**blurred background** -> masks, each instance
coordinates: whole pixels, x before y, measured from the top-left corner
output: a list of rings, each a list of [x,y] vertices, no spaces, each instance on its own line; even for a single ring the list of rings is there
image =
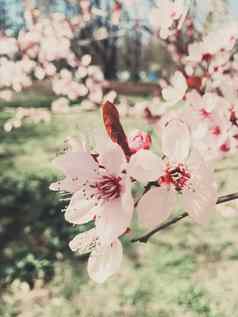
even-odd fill
[[[227,206],[233,210],[224,219],[219,213],[208,227],[200,227],[187,220],[159,234],[146,244],[132,244],[125,239],[125,255],[121,271],[103,285],[97,285],[88,279],[86,270],[87,258],[74,254],[69,250],[68,243],[84,227],[76,228],[66,223],[62,211],[67,204],[54,192],[49,191],[49,185],[59,177],[50,163],[62,149],[64,140],[69,136],[76,136],[82,133],[88,134],[95,129],[103,128],[99,106],[103,100],[109,99],[121,105],[122,122],[128,132],[135,128],[150,130],[149,123],[155,119],[148,110],[154,96],[160,96],[161,86],[177,67],[177,59],[171,57],[175,40],[182,53],[190,39],[182,33],[179,38],[168,40],[166,45],[153,34],[149,16],[154,0],[117,1],[111,0],[38,0],[32,1],[0,0],[0,250],[0,317],[53,317],[72,317],[77,316],[88,317],[131,316],[142,317],[198,317],[237,317],[238,305],[238,284],[237,280],[238,264],[237,206]],[[223,20],[232,14],[236,19],[238,15],[238,2],[222,0],[194,1],[190,14],[194,22],[193,39],[199,39],[201,35],[216,27]],[[238,163],[237,156],[222,161],[217,170],[221,195],[237,191]],[[147,109],[143,116],[127,115],[135,104],[140,104],[143,110]],[[186,26],[191,28],[190,19]]]

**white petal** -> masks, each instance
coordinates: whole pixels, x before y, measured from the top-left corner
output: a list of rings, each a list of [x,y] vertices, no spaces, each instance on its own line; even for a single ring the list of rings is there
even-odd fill
[[[185,77],[184,76],[181,72],[178,71],[177,70],[172,78],[171,82],[175,89],[178,89],[180,92],[186,90],[187,86]]]
[[[93,200],[88,200],[83,197],[81,192],[76,192],[72,197],[69,205],[66,210],[65,215],[65,220],[71,223],[78,224],[82,224],[91,220],[92,220],[96,213],[96,210],[95,205]]]
[[[62,180],[51,184],[49,188],[50,190],[55,191],[61,191],[68,192],[72,193],[77,191],[79,189],[77,183],[75,182],[70,178],[66,178]]]
[[[139,222],[149,229],[153,229],[167,219],[175,207],[176,201],[176,193],[170,190],[165,187],[154,187],[147,192],[141,199],[138,205],[137,209]]]
[[[184,191],[182,198],[183,207],[187,211],[194,221],[200,224],[204,224],[208,222],[210,218],[215,212],[216,203],[217,199],[217,189],[214,176],[212,172],[208,167],[205,162],[200,156],[197,152],[193,152],[190,159],[188,163],[190,171],[192,176],[191,181],[191,186],[190,190]]]
[[[102,283],[112,275],[118,271],[121,265],[123,252],[121,243],[119,240],[115,240],[112,244],[108,246],[98,247],[92,252],[89,258],[88,263],[88,273],[91,279],[98,283]]]
[[[90,252],[95,248],[96,244],[97,237],[95,228],[94,228],[90,230],[79,234],[75,236],[73,240],[70,241],[69,246],[71,250],[80,254],[85,254]]]
[[[134,154],[131,158],[128,167],[128,174],[132,177],[141,182],[144,183],[157,180],[161,175],[163,172],[163,164],[161,159],[156,155],[150,151],[148,150],[141,150]]]
[[[71,178],[76,178],[77,176],[80,182],[84,182],[85,180],[93,178],[95,176],[95,172],[98,168],[97,164],[92,157],[89,152],[68,152],[63,155],[56,158],[53,162],[59,169],[65,173],[65,175]]]
[[[126,210],[134,210],[134,200],[131,193],[131,182],[130,177],[126,176],[125,179],[123,186],[124,188],[122,189],[121,198],[122,208]]]
[[[162,90],[162,95],[165,100],[170,103],[174,105],[184,97],[187,88],[187,84],[185,78],[181,72],[177,71],[171,79],[171,82],[172,86],[167,87],[163,89]]]
[[[177,100],[177,94],[176,90],[172,87],[169,86],[163,89],[162,90],[162,95],[165,100],[165,101],[172,102],[173,100]]]
[[[186,124],[180,120],[176,119],[172,119],[162,128],[161,135],[162,148],[162,152],[166,155],[170,162],[178,163],[182,163],[188,158],[191,146],[191,139],[190,132]]]
[[[107,147],[104,151],[99,157],[100,164],[104,166],[108,172],[114,174],[112,175],[117,175],[122,171],[123,167],[126,163],[126,158],[121,148],[118,144],[114,143],[111,142],[110,146],[107,146]]]
[[[126,230],[129,226],[132,218],[133,210],[133,206],[125,206],[122,199],[119,198],[113,201],[104,203],[99,209],[98,207],[98,212],[96,218],[96,223],[95,221],[97,233],[102,243],[109,243],[113,241],[122,235]]]

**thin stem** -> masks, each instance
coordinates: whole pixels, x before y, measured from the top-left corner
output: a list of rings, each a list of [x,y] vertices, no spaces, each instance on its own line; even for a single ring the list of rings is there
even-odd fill
[[[135,238],[131,240],[132,243],[136,242],[140,242],[145,243],[155,234],[160,231],[167,228],[172,225],[180,221],[188,216],[188,213],[186,212],[182,213],[182,214],[159,226],[145,234],[139,237]],[[218,205],[221,204],[238,199],[238,192],[236,193],[230,194],[222,196],[219,197],[216,204]]]
[[[218,172],[230,171],[234,171],[238,170],[238,166],[229,166],[231,167],[227,167],[219,168],[215,169],[215,172],[219,173]]]

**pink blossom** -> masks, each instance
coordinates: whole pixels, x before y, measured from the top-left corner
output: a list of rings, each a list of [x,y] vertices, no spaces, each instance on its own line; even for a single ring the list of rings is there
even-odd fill
[[[162,39],[166,39],[169,36],[174,33],[174,30],[178,30],[181,28],[185,18],[187,14],[188,9],[183,0],[177,0],[173,1],[169,0],[159,0],[156,8],[152,9],[151,14],[150,20],[152,25],[154,28],[159,30],[159,34]],[[174,23],[178,24],[176,28],[174,28]]]
[[[65,213],[66,220],[72,223],[79,224],[92,220],[95,216],[96,231],[102,243],[108,244],[112,242],[125,232],[130,223],[134,207],[133,199],[131,195],[130,185],[130,180],[126,172],[126,158],[120,147],[116,144],[110,142],[104,145],[104,149],[96,159],[89,152],[82,149],[79,151],[70,151],[59,157],[54,160],[54,164],[66,175],[65,179],[51,185],[51,189],[71,192],[73,195],[69,205]]]
[[[144,131],[135,130],[129,135],[128,140],[128,144],[130,149],[133,154],[137,152],[142,149],[149,149],[151,146],[152,141],[151,136],[149,133],[145,133]]]
[[[35,73],[36,78],[40,80],[44,79],[46,74],[44,69],[40,67],[36,67],[35,70],[34,75]]]
[[[166,219],[176,207],[177,198],[179,197],[183,207],[189,214],[194,221],[198,223],[206,223],[214,211],[216,203],[216,188],[213,174],[209,169],[207,165],[198,152],[192,147],[190,133],[186,124],[179,120],[172,120],[166,124],[161,132],[162,136],[162,151],[166,158],[161,159],[151,152],[141,150],[130,158],[134,161],[133,170],[133,177],[140,181],[154,181],[158,182],[158,187],[154,187],[145,193],[139,202],[137,209],[139,220],[146,226],[152,228],[156,226]],[[148,163],[150,159],[153,164]]]
[[[69,100],[66,98],[63,97],[59,98],[53,101],[51,105],[52,112],[61,113],[65,113],[69,112],[70,108],[69,107]]]

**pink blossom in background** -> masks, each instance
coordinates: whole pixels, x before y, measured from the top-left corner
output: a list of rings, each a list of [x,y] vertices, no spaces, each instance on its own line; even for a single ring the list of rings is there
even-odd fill
[[[17,93],[32,85],[36,80],[43,81],[49,79],[54,93],[59,96],[64,96],[71,100],[77,100],[81,101],[88,96],[93,103],[100,104],[103,98],[103,94],[100,82],[104,79],[103,74],[99,66],[91,65],[92,57],[88,54],[81,57],[76,56],[71,47],[71,42],[74,38],[75,34],[73,30],[74,26],[80,27],[79,20],[75,18],[67,19],[63,14],[57,13],[53,13],[48,17],[34,11],[32,7],[28,8],[25,16],[27,21],[26,27],[20,31],[17,38],[2,35],[0,41],[0,73],[0,89],[11,89]],[[85,83],[87,79],[91,79],[91,85],[89,90]],[[64,61],[64,68],[57,62]]]
[[[69,105],[69,100],[67,98],[61,97],[52,102],[51,106],[52,112],[59,113],[65,113],[69,112],[70,108]]]
[[[151,14],[150,21],[154,29],[158,30],[159,34],[159,36],[163,39],[165,39],[170,35],[181,28],[188,11],[188,7],[185,5],[185,1],[181,0],[177,0],[173,1],[169,0],[159,0],[161,1],[156,1],[157,7],[152,9]],[[173,28],[175,23],[177,24],[177,28]]]
[[[187,88],[187,83],[185,78],[181,72],[177,71],[173,76],[171,79],[171,86],[169,86],[165,88],[162,89],[162,95],[166,103],[166,106],[170,107],[171,106],[175,105],[181,100],[182,100],[185,95]]]

